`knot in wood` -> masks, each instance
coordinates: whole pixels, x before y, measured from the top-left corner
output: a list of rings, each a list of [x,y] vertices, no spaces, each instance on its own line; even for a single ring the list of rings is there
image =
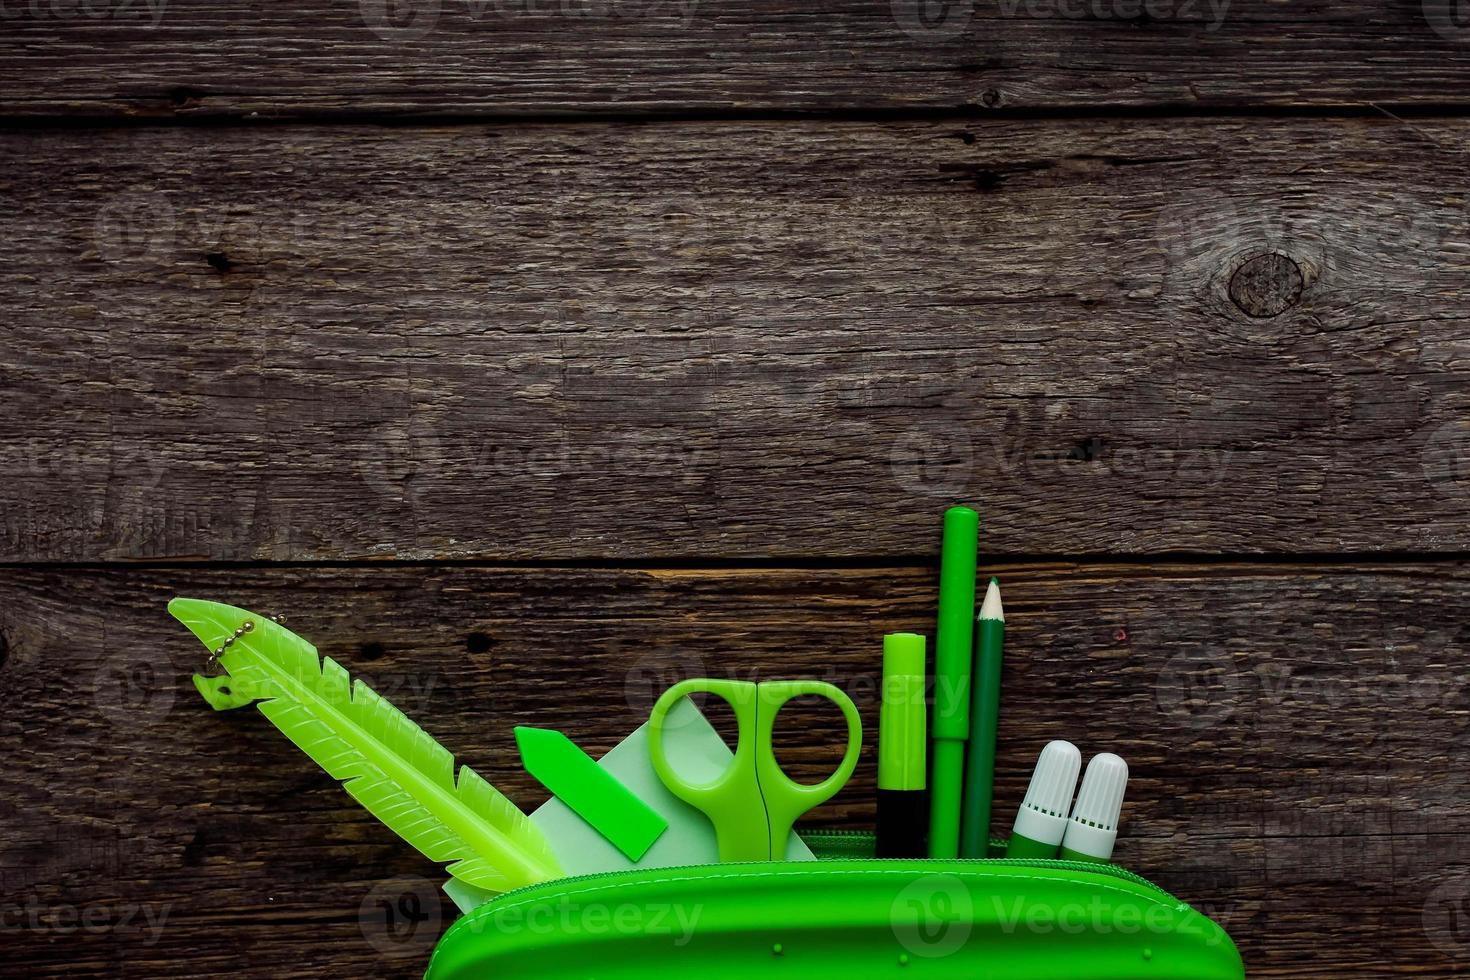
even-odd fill
[[[1231,300],[1243,313],[1253,318],[1267,318],[1276,316],[1299,302],[1304,286],[1304,278],[1299,265],[1288,256],[1272,252],[1253,256],[1239,266],[1231,278],[1228,289]]]

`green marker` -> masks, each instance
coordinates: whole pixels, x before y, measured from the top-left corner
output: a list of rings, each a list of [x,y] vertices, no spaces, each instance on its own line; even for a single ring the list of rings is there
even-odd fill
[[[1063,859],[1091,861],[1106,863],[1110,861],[1117,835],[1120,816],[1128,778],[1128,767],[1123,759],[1112,753],[1099,753],[1089,762],[1061,844],[1060,855]]]
[[[925,856],[926,717],[925,686],[925,638],[919,634],[895,633],[884,636],[882,697],[880,715],[876,856],[880,858],[921,858]]]
[[[966,506],[949,507],[944,516],[935,658],[935,704],[932,730],[933,748],[928,853],[930,858],[953,858],[958,856],[965,747],[969,734],[969,697],[978,541],[978,513]]]
[[[1004,630],[1004,616],[998,580],[992,576],[981,606],[978,624],[978,638],[972,682],[971,722],[972,728],[966,763],[966,792],[962,818],[960,856],[966,858],[983,858],[987,856],[992,813],[994,768],[1000,695]]]
[[[1080,753],[1076,746],[1064,740],[1053,740],[1044,747],[1038,759],[1022,805],[1018,811],[1007,847],[1006,858],[1043,859],[1055,858],[1065,833],[1080,766]]]

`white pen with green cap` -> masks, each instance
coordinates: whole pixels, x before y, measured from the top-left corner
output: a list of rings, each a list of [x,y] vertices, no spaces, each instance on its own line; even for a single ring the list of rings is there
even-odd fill
[[[1128,765],[1116,754],[1104,752],[1094,756],[1088,764],[1061,844],[1061,856],[1066,859],[1108,862],[1111,858],[1117,835],[1122,806],[1128,778]]]
[[[1008,844],[1006,856],[1010,858],[1055,858],[1066,831],[1081,761],[1080,752],[1075,745],[1064,740],[1053,740],[1045,746],[1039,757],[1023,803],[1018,812]]]

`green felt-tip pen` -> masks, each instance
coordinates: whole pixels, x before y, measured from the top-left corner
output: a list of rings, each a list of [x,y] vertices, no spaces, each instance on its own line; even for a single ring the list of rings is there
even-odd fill
[[[944,516],[936,638],[931,791],[928,852],[930,858],[954,858],[958,856],[966,739],[969,735],[969,703],[978,537],[978,513],[969,507],[949,507]]]
[[[1053,740],[1044,747],[1038,759],[1023,802],[1017,814],[1006,852],[1008,858],[1033,859],[1055,858],[1065,833],[1080,766],[1080,753],[1076,746],[1064,740]]]
[[[926,853],[925,831],[926,743],[927,723],[925,637],[910,633],[893,633],[884,636],[883,669],[880,714],[876,856],[882,858],[923,858]]]

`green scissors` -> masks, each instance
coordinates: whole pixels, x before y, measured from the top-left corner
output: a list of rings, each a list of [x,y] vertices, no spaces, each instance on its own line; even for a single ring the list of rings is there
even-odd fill
[[[793,824],[799,816],[833,796],[851,777],[861,748],[862,728],[858,713],[848,695],[829,683],[812,680],[753,682],[713,679],[690,679],[674,685],[657,700],[650,715],[648,736],[652,766],[670,793],[707,814],[716,830],[721,862],[783,860]],[[700,785],[689,784],[669,766],[664,747],[664,721],[669,710],[684,696],[701,693],[712,694],[731,704],[738,725],[738,741],[732,764],[713,781]],[[776,714],[787,701],[802,695],[819,695],[835,703],[842,711],[849,731],[846,752],[835,772],[817,785],[798,784],[783,772],[771,746]]]

